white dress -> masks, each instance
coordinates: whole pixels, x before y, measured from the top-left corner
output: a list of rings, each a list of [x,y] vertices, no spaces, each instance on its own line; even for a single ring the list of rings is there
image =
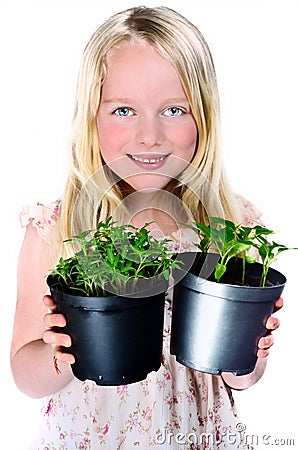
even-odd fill
[[[224,383],[221,377],[192,370],[181,365],[169,351],[171,311],[171,300],[168,294],[165,309],[163,363],[158,371],[150,373],[145,380],[134,384],[112,387],[97,386],[92,380],[82,382],[75,378],[59,392],[44,398],[39,432],[29,450],[72,450],[79,449],[90,450],[109,449],[113,450],[152,449],[181,449],[186,450],[221,449],[252,449],[245,442],[241,421],[237,416],[230,389]],[[41,236],[50,244],[51,240],[50,235],[59,216],[59,202],[47,205],[40,204],[32,208],[26,206],[21,213],[21,222],[24,227],[30,222],[37,228]],[[190,245],[186,241],[182,246],[185,251],[190,250]]]

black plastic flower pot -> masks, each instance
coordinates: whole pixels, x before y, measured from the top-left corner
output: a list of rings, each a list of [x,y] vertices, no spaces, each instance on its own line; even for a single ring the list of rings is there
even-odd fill
[[[74,376],[80,380],[93,380],[99,385],[107,385],[111,386],[128,384],[144,380],[151,371],[156,371],[160,368],[162,356],[165,290],[143,298],[133,298],[114,295],[103,297],[86,297],[65,293],[51,288],[51,294],[58,306],[58,312],[64,314],[67,323],[64,328],[57,328],[56,331],[65,333],[71,336],[73,346],[64,350],[75,355],[76,362],[71,366]],[[51,287],[51,276],[47,280],[50,287]]]
[[[281,295],[286,282],[286,277],[281,273],[270,267],[266,287],[259,287],[259,283],[262,267],[259,263],[247,264],[245,286],[240,285],[242,269],[242,260],[234,259],[230,261],[227,272],[221,282],[212,281],[212,276],[206,279],[218,261],[218,255],[210,254],[202,269],[202,265],[199,261],[199,253],[197,259],[190,271],[183,277],[179,274],[179,279],[174,288],[170,351],[181,364],[196,370],[213,374],[219,374],[223,372],[232,372],[237,375],[243,375],[252,372],[257,360],[258,340],[267,333],[266,324],[267,318],[273,313],[275,302]],[[184,260],[194,255],[184,254]]]

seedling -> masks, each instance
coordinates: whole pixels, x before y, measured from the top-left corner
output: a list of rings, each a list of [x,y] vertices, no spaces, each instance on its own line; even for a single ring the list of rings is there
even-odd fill
[[[242,257],[243,262],[242,267],[242,284],[244,284],[246,267],[246,263],[251,263],[256,262],[258,258],[262,261],[262,274],[260,282],[260,286],[265,287],[269,268],[277,258],[280,253],[291,249],[284,245],[273,242],[272,243],[267,240],[267,236],[275,232],[259,225],[252,227],[243,226],[242,224],[237,225],[231,221],[216,217],[208,217],[209,225],[199,222],[194,222],[193,225],[186,225],[196,232],[199,238],[199,243],[196,245],[205,257],[210,249],[219,254],[219,260],[215,268],[214,277],[216,281],[220,280],[227,270],[227,265],[231,258],[236,257]]]
[[[95,230],[88,230],[64,242],[73,245],[76,250],[73,256],[67,259],[61,258],[55,268],[50,271],[50,275],[55,279],[54,287],[64,292],[80,294],[86,296],[108,296],[111,292],[121,295],[134,288],[138,279],[149,279],[156,276],[168,280],[171,268],[179,268],[180,262],[175,259],[176,254],[169,252],[167,246],[168,239],[158,240],[153,237],[147,229],[149,222],[140,228],[129,225],[117,226],[110,216],[106,222],[100,222]]]

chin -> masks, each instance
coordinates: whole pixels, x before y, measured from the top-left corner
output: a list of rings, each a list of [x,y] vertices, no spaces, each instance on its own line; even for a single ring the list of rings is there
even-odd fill
[[[131,177],[126,178],[125,181],[136,191],[150,191],[163,190],[167,186],[171,179],[171,178],[166,176],[160,175],[146,174],[142,173],[142,174]]]

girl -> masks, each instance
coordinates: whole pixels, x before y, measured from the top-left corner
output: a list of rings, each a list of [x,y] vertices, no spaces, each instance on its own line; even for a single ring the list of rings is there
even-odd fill
[[[70,366],[75,358],[64,350],[71,345],[70,336],[52,331],[53,326],[65,326],[65,318],[56,312],[55,304],[46,292],[45,276],[61,254],[66,255],[62,241],[86,229],[94,228],[99,220],[105,220],[111,214],[116,221],[131,221],[136,227],[153,220],[152,233],[172,237],[176,250],[185,251],[192,247],[193,237],[185,234],[178,223],[187,220],[203,220],[206,215],[222,215],[226,218],[251,224],[258,220],[258,215],[250,204],[231,192],[222,165],[219,143],[219,104],[215,72],[207,45],[197,28],[176,12],[165,7],[151,8],[140,7],[127,10],[112,17],[97,30],[86,47],[79,76],[72,137],[72,164],[62,201],[23,209],[21,217],[27,228],[19,259],[18,296],[11,353],[11,365],[16,384],[25,393],[35,398],[45,397],[41,431],[31,449],[89,449],[176,448],[200,449],[247,448],[243,434],[236,430],[238,421],[230,388],[244,389],[257,382],[264,372],[269,348],[274,342],[271,334],[259,341],[258,360],[255,370],[248,375],[236,377],[228,373],[217,376],[197,372],[180,365],[169,352],[171,295],[167,296],[163,366],[140,383],[115,387],[100,387],[89,381],[81,382],[73,377]],[[267,321],[268,330],[276,330],[280,321],[272,316]],[[277,309],[283,305],[280,298],[275,305]]]

